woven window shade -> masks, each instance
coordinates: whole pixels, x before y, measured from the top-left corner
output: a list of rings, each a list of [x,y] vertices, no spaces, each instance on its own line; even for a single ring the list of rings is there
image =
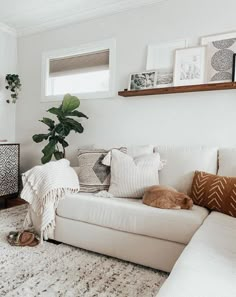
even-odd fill
[[[92,53],[81,55],[62,58],[56,59],[51,59],[50,62],[50,77],[59,76],[69,74],[84,72],[90,72],[98,70],[102,70],[109,69],[109,50],[105,50],[105,51],[94,52]]]

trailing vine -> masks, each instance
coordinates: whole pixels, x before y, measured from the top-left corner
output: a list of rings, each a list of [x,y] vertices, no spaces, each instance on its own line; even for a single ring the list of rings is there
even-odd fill
[[[7,103],[10,103],[12,99],[12,103],[16,103],[16,101],[18,98],[19,92],[21,89],[21,84],[20,80],[19,75],[15,74],[7,74],[5,79],[7,84],[5,88],[11,92],[11,100],[9,99],[6,100]]]

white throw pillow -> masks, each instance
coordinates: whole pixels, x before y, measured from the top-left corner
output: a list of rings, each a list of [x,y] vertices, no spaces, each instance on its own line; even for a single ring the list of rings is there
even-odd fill
[[[152,154],[138,157],[134,158],[117,150],[112,150],[111,169],[111,179],[110,184],[109,193],[116,197],[127,198],[141,198],[148,187],[159,184],[159,178],[158,171],[162,166],[159,153]]]

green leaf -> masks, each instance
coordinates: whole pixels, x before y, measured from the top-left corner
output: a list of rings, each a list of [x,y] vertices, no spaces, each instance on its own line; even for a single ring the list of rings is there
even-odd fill
[[[51,139],[47,145],[46,145],[42,151],[44,155],[41,160],[43,164],[44,164],[50,161],[55,151],[55,147],[57,143],[58,142],[54,139]]]
[[[64,139],[60,139],[59,137],[59,143],[62,144],[62,145],[64,148],[69,146],[68,141],[67,143]]]
[[[54,121],[49,118],[45,118],[45,117],[41,120],[39,121],[45,124],[51,129],[53,129],[55,125],[54,126],[55,122],[56,121]]]
[[[42,164],[45,164],[51,161],[52,157],[52,155],[44,155],[41,159]]]
[[[50,108],[50,109],[46,111],[53,114],[54,114],[58,116],[62,116],[63,117],[64,116],[62,110],[61,110],[59,106],[59,108],[53,107],[54,108]]]
[[[68,136],[71,130],[71,128],[69,124],[68,124],[63,121],[63,122],[58,124],[56,127],[55,131],[61,136],[66,137],[64,136]]]
[[[32,138],[34,142],[39,143],[43,141],[43,140],[47,140],[49,136],[49,134],[37,134],[32,137]]]
[[[73,119],[69,118],[68,118],[63,121],[71,127],[71,130],[75,130],[74,131],[79,133],[83,133],[84,129],[82,125]]]
[[[76,110],[68,113],[67,112],[67,116],[68,116],[83,117],[88,119],[88,117],[84,114],[83,113]]]
[[[46,145],[42,151],[43,153],[47,155],[48,154],[53,154],[55,150],[55,146],[57,143],[58,142],[54,139],[51,139],[47,145]]]
[[[59,160],[64,158],[64,156],[63,152],[56,151],[55,153],[54,151],[54,156],[56,160]]]
[[[80,106],[80,100],[75,96],[71,96],[70,94],[66,94],[64,97],[62,104],[62,111],[63,113],[67,113],[71,112]]]

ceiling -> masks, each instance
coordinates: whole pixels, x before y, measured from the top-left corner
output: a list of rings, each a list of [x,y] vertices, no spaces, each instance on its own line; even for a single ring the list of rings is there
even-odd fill
[[[142,6],[160,2],[165,0],[36,0],[14,0],[8,1],[4,0],[0,0],[0,17],[1,23],[0,27],[6,30],[14,32],[19,36],[26,35],[59,27],[65,25],[74,23],[107,15]]]

